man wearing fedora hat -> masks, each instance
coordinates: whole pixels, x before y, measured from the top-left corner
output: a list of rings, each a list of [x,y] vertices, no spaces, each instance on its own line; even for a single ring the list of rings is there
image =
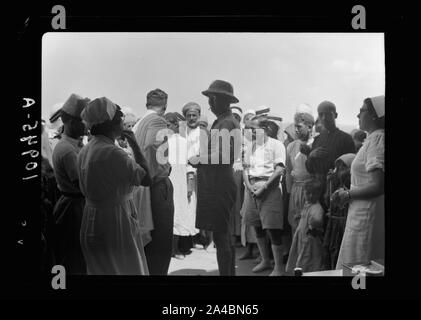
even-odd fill
[[[210,142],[206,154],[200,153],[200,156],[193,157],[189,160],[191,164],[197,166],[198,190],[196,228],[212,231],[217,253],[217,259],[220,276],[235,276],[235,252],[230,233],[230,215],[236,199],[236,186],[233,174],[233,164],[241,149],[241,138],[240,125],[234,117],[230,108],[230,104],[240,102],[233,94],[233,88],[230,83],[220,80],[215,80],[202,94],[208,97],[211,110],[217,118],[211,128]],[[221,142],[228,131],[229,135],[229,150],[223,150]],[[215,159],[220,160],[215,164]]]

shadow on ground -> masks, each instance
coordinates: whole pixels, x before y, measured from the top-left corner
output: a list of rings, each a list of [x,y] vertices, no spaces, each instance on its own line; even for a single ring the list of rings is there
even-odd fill
[[[216,251],[213,249],[208,250],[193,248],[192,253],[181,260],[173,258],[171,260],[170,266],[168,274],[176,276],[218,276],[219,274],[216,258]],[[237,259],[247,250],[243,248],[236,248],[236,276],[268,276],[272,270],[268,270],[258,273],[253,273],[252,270],[255,265],[254,259],[242,260]]]
[[[209,271],[210,270],[198,269],[182,269],[169,273],[169,275],[184,276],[218,276],[219,274],[218,270],[217,269]]]

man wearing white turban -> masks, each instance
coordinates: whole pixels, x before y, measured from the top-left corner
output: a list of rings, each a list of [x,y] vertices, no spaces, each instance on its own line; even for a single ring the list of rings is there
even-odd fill
[[[182,238],[181,242],[186,244],[183,246],[184,252],[190,253],[188,246],[193,245],[193,242],[199,242],[200,238],[199,231],[195,226],[197,202],[197,180],[196,169],[187,163],[188,198],[188,214],[179,226],[183,228],[174,229],[176,234]],[[189,102],[183,106],[182,113],[186,120],[185,125],[180,126],[180,135],[186,139],[187,143],[187,158],[199,155],[200,147],[201,127],[199,126],[199,122],[201,115],[201,108],[199,104],[195,102]],[[185,237],[195,236],[196,234],[199,237],[194,237],[192,242],[189,244]]]

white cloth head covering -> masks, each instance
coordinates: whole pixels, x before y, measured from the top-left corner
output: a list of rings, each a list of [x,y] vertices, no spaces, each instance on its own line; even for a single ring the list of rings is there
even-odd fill
[[[385,115],[385,96],[383,95],[380,96],[372,97],[369,99],[371,100],[376,113],[379,118],[384,117]]]
[[[127,113],[125,114],[124,123],[132,123],[137,121],[137,117],[132,113]]]
[[[265,105],[263,105],[258,107],[254,110],[256,110],[255,113],[256,114],[262,115],[267,114],[270,112],[270,108]]]
[[[61,109],[61,111],[62,111],[74,117],[81,117],[81,113],[89,102],[90,100],[87,98],[83,98],[80,96],[76,94],[71,94],[70,96],[63,105]]]
[[[182,111],[182,112],[185,117],[188,111],[193,111],[197,112],[200,117],[201,112],[201,108],[199,104],[195,102],[189,102],[183,106]]]
[[[355,158],[356,154],[350,153],[342,155],[335,160],[335,164],[340,160],[349,168],[350,168],[352,163]]]
[[[112,120],[117,110],[117,106],[111,101],[105,97],[100,97],[102,98],[97,98],[91,101],[82,112],[81,115],[82,120],[86,123],[89,128],[94,125],[104,123],[105,121]]]
[[[313,115],[312,108],[309,104],[305,103],[304,103],[300,104],[300,105],[296,107],[296,112],[294,113],[306,113],[312,115]]]
[[[251,114],[256,115],[256,111],[252,109],[249,109],[244,112],[244,116],[248,114]]]

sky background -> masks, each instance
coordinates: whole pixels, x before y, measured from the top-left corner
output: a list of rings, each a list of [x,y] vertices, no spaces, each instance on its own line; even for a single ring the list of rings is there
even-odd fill
[[[140,117],[146,110],[146,94],[157,87],[168,93],[168,111],[181,111],[184,104],[193,100],[201,105],[203,113],[208,116],[210,124],[215,118],[209,109],[206,97],[201,94],[216,79],[226,80],[233,85],[236,97],[241,101],[237,104],[244,110],[264,105],[270,107],[273,113],[282,117],[285,123],[291,123],[298,104],[309,103],[316,117],[317,105],[324,100],[335,102],[339,116],[337,120],[338,126],[357,127],[358,123],[356,116],[364,98],[385,94],[384,37],[382,33],[198,33],[45,33],[42,42],[42,117],[47,120],[53,111],[73,93],[92,98],[104,96],[123,107],[128,108]]]

